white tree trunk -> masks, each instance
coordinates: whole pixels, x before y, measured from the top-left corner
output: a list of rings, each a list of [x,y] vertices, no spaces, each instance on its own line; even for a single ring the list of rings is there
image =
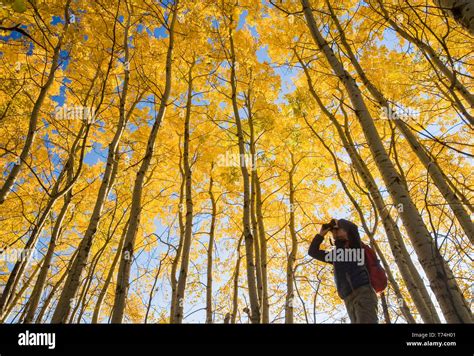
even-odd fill
[[[136,236],[139,225],[142,205],[142,197],[144,181],[150,165],[154,152],[155,144],[158,132],[165,114],[171,89],[172,71],[172,59],[174,43],[174,27],[176,22],[177,12],[177,5],[176,3],[172,11],[172,15],[169,31],[169,40],[166,59],[165,78],[165,86],[156,117],[149,136],[146,148],[146,152],[136,176],[133,189],[132,200],[131,213],[126,235],[118,272],[114,304],[111,321],[113,323],[122,323],[124,314],[126,298],[128,292],[130,272],[133,256]]]
[[[442,11],[446,13],[459,24],[467,30],[474,36],[474,2],[471,0],[434,0],[434,3],[441,8]]]

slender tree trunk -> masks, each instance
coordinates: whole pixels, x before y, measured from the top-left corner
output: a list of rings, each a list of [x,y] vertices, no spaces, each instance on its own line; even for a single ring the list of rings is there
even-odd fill
[[[57,291],[62,284],[66,277],[68,273],[73,262],[77,255],[77,249],[71,257],[71,259],[66,267],[64,272],[61,276],[57,283],[55,284],[46,298],[35,321],[36,324],[42,323],[42,322],[50,304]]]
[[[354,80],[345,69],[321,34],[318,28],[309,4],[309,0],[301,0],[302,5],[307,24],[314,41],[326,58],[335,73],[344,85],[349,95],[356,114],[376,163],[394,203],[398,206],[402,207],[401,216],[415,250],[428,278],[446,319],[449,323],[472,323],[472,316],[465,299],[449,267],[444,260],[430,234],[408,192],[403,185],[397,172],[387,154],[361,93]]]
[[[286,282],[287,290],[285,302],[285,323],[290,324],[294,324],[294,286],[295,280],[294,276],[295,272],[295,264],[297,256],[298,243],[297,239],[295,219],[295,194],[294,175],[296,167],[294,160],[293,154],[291,154],[292,167],[289,173],[289,190],[290,188],[289,196],[290,208],[289,228],[291,239],[291,249],[287,259]]]
[[[472,0],[434,0],[435,4],[440,7],[440,9],[454,20],[460,25],[468,31],[474,37],[474,5]]]
[[[56,246],[57,239],[61,233],[63,222],[69,208],[73,195],[71,190],[66,195],[64,199],[64,203],[54,225],[49,244],[39,275],[36,281],[32,292],[30,296],[28,304],[26,308],[26,313],[24,323],[32,323],[34,320],[35,314],[39,304],[44,288],[49,270],[53,257]]]
[[[76,313],[80,310],[81,304],[83,304],[86,297],[89,292],[93,277],[95,271],[95,267],[97,263],[97,259],[98,253],[93,259],[88,271],[81,284],[82,288],[77,299],[77,301],[69,316],[69,320],[68,323],[70,324],[74,323],[74,318],[76,317]],[[80,314],[77,319],[76,323],[79,323],[80,319]]]
[[[387,274],[388,279],[397,298],[398,305],[401,311],[407,322],[407,323],[412,324],[417,323],[413,316],[407,303],[396,280],[393,275],[391,268],[382,252],[377,244],[373,238],[373,236],[370,236],[372,246],[376,252]]]
[[[230,321],[231,324],[235,324],[238,310],[238,295],[239,285],[240,265],[242,257],[241,255],[240,248],[244,235],[242,235],[238,241],[237,248],[237,253],[236,266],[234,271],[233,282],[232,308],[232,311]]]
[[[268,292],[267,253],[267,242],[262,207],[262,191],[257,166],[257,157],[254,124],[254,119],[251,102],[252,92],[249,88],[246,98],[246,105],[248,109],[248,121],[250,132],[250,147],[252,163],[252,171],[251,175],[252,181],[252,197],[253,201],[251,206],[253,210],[252,216],[255,220],[256,227],[254,227],[255,245],[258,246],[258,257],[256,258],[257,274],[257,282],[259,282],[259,298],[261,309],[261,313],[262,323],[269,324],[269,301]]]
[[[34,268],[31,274],[23,284],[19,291],[16,293],[8,307],[0,320],[0,324],[2,324],[6,322],[17,303],[23,295],[33,282],[36,275],[40,269],[41,261]]]
[[[35,225],[29,238],[24,247],[24,251],[26,251],[25,256],[19,259],[15,264],[10,274],[0,299],[0,319],[5,311],[5,310],[9,305],[14,297],[16,288],[30,262],[33,251],[35,249],[36,243],[45,223],[55,201],[55,198],[50,198],[46,206]]]
[[[269,312],[270,308],[269,304],[268,281],[268,268],[267,245],[266,231],[265,228],[262,207],[263,207],[262,196],[262,192],[260,180],[257,170],[255,173],[256,207],[256,212],[258,231],[258,236],[260,243],[260,257],[261,263],[262,285],[263,290],[262,297],[262,322],[267,324],[270,322],[269,317],[270,319]]]
[[[388,308],[387,303],[386,297],[384,292],[382,292],[380,296],[381,303],[385,321],[386,324],[391,324],[390,316]]]
[[[30,236],[24,247],[25,255],[17,261],[10,275],[0,298],[0,318],[13,295],[19,281],[30,261],[37,242],[43,230],[44,225],[57,200],[69,192],[79,177],[82,169],[82,164],[90,125],[82,126],[71,148],[71,152],[58,177],[53,187],[46,206],[38,218],[37,222],[33,228]],[[78,148],[79,142],[83,133],[84,135],[82,145],[81,154],[77,171],[70,181],[61,189],[61,184],[66,174],[74,164],[74,156]]]
[[[83,317],[85,313],[89,307],[91,300],[93,300],[95,295],[95,293],[98,288],[98,286],[97,286],[91,291],[87,290],[87,291],[83,298],[78,315],[76,319],[76,324],[80,324],[82,322],[80,321],[86,321],[84,322],[89,323],[89,319],[87,318],[83,320]]]
[[[97,266],[101,259],[107,247],[121,223],[123,218],[126,216],[127,211],[125,210],[120,218],[114,228],[112,228],[114,221],[115,213],[118,207],[118,203],[116,200],[115,208],[109,227],[106,240],[103,245],[98,251],[92,259],[92,262],[89,270],[88,275],[85,279],[85,283],[78,302],[75,308],[71,314],[70,322],[72,322],[75,314],[79,309],[79,313],[77,319],[77,323],[79,323],[86,308],[86,298],[89,293],[90,287],[92,283],[94,274],[96,270]],[[114,270],[115,265],[110,269]],[[127,225],[125,223],[125,228]],[[94,312],[96,309],[94,307]],[[98,303],[97,301],[96,307]]]
[[[157,135],[168,104],[171,88],[171,81],[172,57],[174,42],[174,29],[177,13],[177,1],[173,8],[170,22],[169,33],[169,40],[166,59],[165,80],[165,86],[156,117],[150,133],[146,148],[146,152],[136,176],[132,196],[132,203],[130,220],[125,239],[124,246],[117,279],[116,291],[113,310],[111,319],[112,323],[121,323],[124,315],[126,296],[128,291],[130,270],[133,257],[135,242],[140,220],[142,195],[144,180],[149,168],[154,151]]]
[[[260,252],[260,245],[258,229],[257,225],[256,208],[255,195],[256,197],[255,186],[255,173],[253,170],[250,176],[251,180],[250,207],[250,216],[251,220],[252,232],[254,238],[255,264],[257,290],[259,305],[262,306],[263,297],[262,268]],[[259,311],[262,312],[262,310]]]
[[[183,250],[184,233],[185,227],[184,229],[183,206],[184,197],[185,177],[184,170],[182,167],[182,155],[180,155],[179,167],[181,175],[180,194],[178,210],[179,237],[178,247],[176,250],[176,255],[173,259],[171,269],[170,278],[172,293],[171,297],[170,318],[170,323],[175,323],[175,312],[177,305],[177,280],[176,276],[179,265],[181,258],[182,248]]]
[[[160,276],[164,261],[169,258],[169,253],[171,245],[169,245],[168,248],[167,253],[160,259],[158,269],[155,275],[155,276],[152,287],[150,290],[147,306],[144,320],[144,324],[147,324],[153,302],[154,292],[158,290],[156,286],[160,277]]]
[[[81,275],[86,267],[95,234],[98,230],[103,208],[107,197],[112,187],[116,177],[119,158],[119,144],[123,134],[126,125],[127,117],[125,110],[130,76],[130,68],[128,64],[129,58],[129,40],[128,35],[130,24],[130,16],[125,27],[123,40],[125,65],[123,86],[119,106],[119,119],[114,137],[109,145],[106,165],[105,170],[94,206],[90,220],[84,236],[78,247],[78,254],[67,277],[66,281],[52,318],[52,323],[65,323],[69,315],[71,307],[70,303],[75,297],[80,286]],[[112,57],[109,66],[108,71],[110,71],[112,64]],[[133,105],[129,112],[129,115],[133,110]]]
[[[254,238],[252,234],[250,218],[250,178],[245,159],[246,152],[242,125],[239,110],[237,99],[237,82],[235,69],[236,61],[232,30],[232,21],[229,27],[230,57],[230,71],[231,97],[233,110],[237,131],[238,143],[240,159],[240,166],[243,179],[243,189],[244,197],[242,222],[243,226],[245,240],[247,275],[248,290],[250,303],[250,318],[252,323],[260,323],[260,309],[258,301],[258,292],[257,292],[254,249]]]
[[[59,61],[64,39],[69,26],[69,9],[71,0],[67,0],[65,6],[65,20],[62,32],[55,47],[54,46],[50,70],[45,83],[41,88],[38,96],[34,104],[32,112],[30,116],[28,132],[25,141],[25,143],[18,159],[5,180],[4,184],[0,189],[0,205],[3,204],[10,192],[17,178],[24,163],[27,159],[30,153],[32,145],[35,139],[38,121],[41,109],[44,102],[54,81],[56,72],[60,64]],[[0,307],[0,316],[1,314],[1,305]]]
[[[184,165],[185,191],[186,210],[185,221],[183,247],[181,255],[180,275],[179,273],[176,295],[176,306],[174,320],[175,323],[182,323],[183,317],[183,308],[188,271],[190,254],[192,239],[193,213],[192,186],[192,177],[191,166],[189,156],[190,128],[190,119],[192,107],[193,85],[193,80],[192,71],[195,63],[194,59],[188,71],[188,87],[186,109],[184,128],[183,167]]]
[[[471,108],[474,108],[474,96],[459,80],[455,72],[454,72],[447,67],[439,57],[435,50],[428,44],[411,35],[397,24],[391,17],[380,0],[377,0],[384,18],[397,33],[406,40],[412,43],[428,56],[431,64],[443,74],[446,79],[450,82],[450,86],[449,91],[452,88],[456,89],[463,98],[464,98]],[[472,117],[467,117],[472,125],[474,125]]]
[[[396,126],[400,129],[410,146],[424,166],[441,194],[449,205],[459,223],[470,241],[474,244],[474,225],[468,212],[464,208],[461,200],[459,199],[446,180],[448,179],[441,169],[436,160],[428,154],[425,148],[418,141],[418,140],[411,130],[402,120],[399,119],[395,121]]]
[[[206,323],[211,324],[213,321],[212,299],[213,283],[213,250],[215,238],[215,231],[217,212],[217,204],[216,199],[213,192],[213,186],[212,167],[211,169],[211,173],[208,192],[211,205],[211,222],[209,234],[209,239],[207,253],[207,269],[206,292]]]
[[[128,225],[128,220],[121,235],[121,237],[115,255],[108,273],[103,285],[96,302],[94,309],[92,320],[92,324],[97,324],[100,317],[101,308],[108,289],[111,281],[113,277],[118,262],[120,257],[124,242],[125,237],[125,233]]]

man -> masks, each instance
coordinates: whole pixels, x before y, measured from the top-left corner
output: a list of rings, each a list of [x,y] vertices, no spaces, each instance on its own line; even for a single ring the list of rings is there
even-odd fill
[[[334,268],[334,277],[337,290],[339,297],[344,300],[351,322],[352,323],[378,323],[377,310],[377,296],[370,283],[369,274],[364,262],[364,249],[362,248],[357,225],[347,220],[342,219],[338,220],[332,219],[330,224],[323,224],[322,228],[313,240],[309,248],[308,253],[310,256],[320,261],[332,264]],[[325,236],[331,230],[335,243],[335,249],[331,251],[326,251],[319,248]]]

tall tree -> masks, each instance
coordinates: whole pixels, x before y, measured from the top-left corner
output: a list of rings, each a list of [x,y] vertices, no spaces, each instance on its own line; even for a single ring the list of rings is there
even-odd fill
[[[165,75],[164,89],[160,101],[159,107],[155,117],[153,125],[151,129],[146,148],[146,152],[136,176],[133,188],[132,203],[129,222],[126,235],[118,272],[115,298],[112,319],[112,323],[121,323],[123,319],[126,298],[128,290],[129,278],[131,265],[133,258],[135,240],[138,230],[142,206],[142,196],[144,181],[150,165],[158,132],[166,111],[171,90],[173,52],[175,36],[175,26],[178,9],[178,0],[175,3],[169,4],[169,23],[167,30],[169,35],[168,46],[166,54]]]

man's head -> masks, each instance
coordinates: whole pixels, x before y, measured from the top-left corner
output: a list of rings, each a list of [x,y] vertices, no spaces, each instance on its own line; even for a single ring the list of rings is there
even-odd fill
[[[348,236],[348,231],[344,228],[344,224],[343,223],[341,227],[338,220],[334,219],[335,223],[331,228],[331,232],[333,237],[335,240],[344,241],[348,241],[349,237]]]
[[[358,231],[358,227],[353,222],[343,219],[338,219],[336,226],[338,228],[333,231],[333,235],[336,241],[348,241],[348,245],[352,248],[361,248],[361,243],[360,236]]]

